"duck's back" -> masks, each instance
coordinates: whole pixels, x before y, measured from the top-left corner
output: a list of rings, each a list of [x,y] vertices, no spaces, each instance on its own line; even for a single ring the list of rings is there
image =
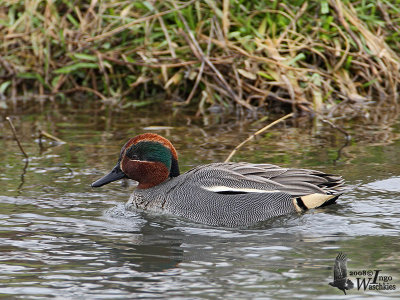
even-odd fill
[[[300,169],[287,169],[267,164],[231,163],[215,163],[197,167],[177,177],[171,179],[159,185],[149,189],[137,189],[132,195],[128,204],[138,208],[150,210],[160,210],[198,222],[216,226],[244,226],[256,223],[272,217],[291,213],[303,209],[301,197],[310,194],[332,194],[344,182],[340,177],[332,176],[316,171]],[[294,201],[301,201],[297,205]]]

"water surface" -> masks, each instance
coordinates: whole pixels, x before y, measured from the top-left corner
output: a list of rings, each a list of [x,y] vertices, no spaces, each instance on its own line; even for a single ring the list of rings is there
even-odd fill
[[[255,125],[212,120],[207,127],[183,117],[155,117],[150,111],[139,116],[116,115],[106,118],[87,112],[53,112],[17,117],[14,122],[24,146],[30,157],[27,165],[6,124],[1,123],[0,157],[0,294],[6,298],[37,299],[60,298],[103,299],[165,298],[172,299],[279,299],[292,298],[335,299],[345,297],[341,291],[328,285],[332,280],[334,259],[340,250],[348,255],[348,270],[382,270],[380,274],[393,277],[391,284],[396,284],[396,291],[350,290],[346,298],[397,298],[400,294],[400,143],[397,139],[399,128],[369,131],[353,140],[344,148],[345,141],[341,133],[321,125],[309,130],[287,126],[276,127],[238,152],[234,160],[275,163],[284,166],[303,167],[341,174],[346,178],[348,189],[340,198],[337,205],[311,211],[301,215],[290,215],[272,219],[251,228],[230,229],[210,227],[170,216],[125,211],[124,205],[135,186],[128,181],[116,182],[98,189],[92,189],[89,184],[110,170],[116,163],[120,148],[129,137],[149,131],[161,134],[169,138],[178,150],[181,169],[185,171],[198,164],[224,160],[232,149],[256,129]],[[37,136],[38,127],[68,142],[60,146],[45,138],[40,146]],[[356,276],[350,277],[356,284]]]

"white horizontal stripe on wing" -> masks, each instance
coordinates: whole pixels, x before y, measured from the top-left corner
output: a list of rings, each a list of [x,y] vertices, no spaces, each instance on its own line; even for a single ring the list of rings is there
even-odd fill
[[[224,186],[216,186],[208,187],[202,186],[203,189],[214,192],[218,193],[227,192],[232,192],[251,193],[277,193],[282,191],[276,190],[265,190],[246,188],[235,188]]]

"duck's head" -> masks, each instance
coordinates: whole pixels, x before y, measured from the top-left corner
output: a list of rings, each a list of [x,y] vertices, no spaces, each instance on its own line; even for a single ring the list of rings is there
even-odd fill
[[[122,148],[118,162],[111,172],[93,183],[91,187],[99,187],[111,182],[124,178],[129,178],[139,182],[138,188],[144,189],[153,187],[165,181],[170,177],[175,177],[179,175],[179,170],[177,153],[170,141],[156,134],[149,133],[145,133],[130,139]]]

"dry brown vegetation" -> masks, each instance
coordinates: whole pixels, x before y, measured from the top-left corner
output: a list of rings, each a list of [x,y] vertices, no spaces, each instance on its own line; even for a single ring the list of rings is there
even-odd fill
[[[228,110],[235,108],[272,110],[277,107],[296,112],[317,112],[329,117],[365,117],[378,120],[384,111],[396,115],[399,106],[400,68],[400,1],[246,1],[242,0],[166,1],[22,1],[11,0],[0,2],[0,106],[4,108],[17,107],[19,102],[33,99],[63,102],[67,97],[79,93],[87,99],[100,100],[102,104],[125,109],[149,105],[165,99],[169,100],[175,105],[196,105],[199,113],[206,113],[209,107]]]

